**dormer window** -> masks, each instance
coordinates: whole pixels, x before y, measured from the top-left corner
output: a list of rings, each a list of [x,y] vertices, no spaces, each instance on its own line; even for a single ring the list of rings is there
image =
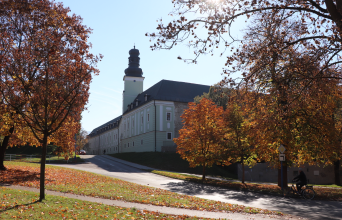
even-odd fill
[[[148,95],[146,93],[145,95],[145,101],[147,101],[147,99]]]
[[[138,99],[136,99],[136,106],[138,106]]]
[[[133,109],[133,103],[131,103],[131,109]]]
[[[130,110],[130,105],[127,105],[127,109]]]

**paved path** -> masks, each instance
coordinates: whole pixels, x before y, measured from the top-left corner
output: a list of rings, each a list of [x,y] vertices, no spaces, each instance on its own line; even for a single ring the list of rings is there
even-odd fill
[[[202,198],[242,205],[277,211],[309,219],[331,219],[333,220],[342,219],[342,202],[297,199],[289,198],[285,198],[278,196],[266,195],[258,193],[241,191],[229,190],[223,188],[193,183],[187,181],[177,180],[161,176],[143,170],[153,169],[147,167],[114,158],[106,155],[97,156],[87,155],[82,157],[86,159],[86,163],[80,164],[60,165],[60,166],[88,171],[113,177],[140,184],[165,189],[174,192],[181,193]]]

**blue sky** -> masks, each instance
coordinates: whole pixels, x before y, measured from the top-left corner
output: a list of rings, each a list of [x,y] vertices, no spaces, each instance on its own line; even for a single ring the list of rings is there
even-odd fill
[[[220,50],[213,56],[206,55],[199,58],[197,64],[189,64],[177,59],[178,56],[185,57],[192,57],[193,51],[185,45],[179,45],[175,48],[171,50],[163,50],[151,51],[150,47],[151,43],[145,33],[150,33],[155,32],[158,23],[156,21],[161,18],[165,21],[169,21],[173,18],[167,15],[173,10],[172,0],[127,0],[123,1],[113,0],[56,0],[56,2],[63,2],[64,6],[71,8],[71,13],[75,13],[83,18],[83,24],[93,29],[93,34],[89,37],[93,47],[91,51],[94,54],[100,54],[104,55],[103,60],[97,65],[100,71],[99,75],[94,77],[90,88],[90,97],[87,105],[88,109],[82,113],[82,126],[86,131],[90,131],[99,126],[122,114],[122,93],[124,86],[123,79],[124,71],[128,66],[128,52],[135,44],[140,53],[140,66],[143,70],[144,82],[144,91],[163,79],[207,85],[212,85],[218,82],[222,79],[222,71],[225,61],[225,57],[219,57]]]

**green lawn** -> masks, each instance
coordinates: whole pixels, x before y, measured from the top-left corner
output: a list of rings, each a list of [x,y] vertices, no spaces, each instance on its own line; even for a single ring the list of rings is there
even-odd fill
[[[317,187],[324,187],[333,188],[342,189],[342,186],[337,185],[333,184],[329,185],[314,185]]]
[[[75,199],[56,196],[46,195],[46,200],[39,202],[39,194],[27,191],[16,190],[0,187],[0,219],[80,219],[155,219],[202,219],[200,218],[185,216],[180,216],[165,214],[157,212],[152,212],[144,210],[138,210],[135,208],[124,208],[79,200]]]
[[[11,160],[16,161],[30,162],[39,163],[40,161],[40,156],[42,152],[42,148],[39,146],[34,146],[24,145],[26,146],[22,146],[8,147],[6,150],[5,155],[6,153],[5,159],[9,161],[9,156],[7,155],[11,154],[11,159],[12,157],[16,158]],[[47,163],[60,163],[64,164],[71,163],[75,163],[74,158],[75,154],[74,153],[70,156],[69,160],[65,160],[64,157],[60,156],[60,157],[55,156],[53,152],[58,148],[57,146],[53,145],[48,145],[47,148],[47,155],[46,159]],[[85,161],[80,158],[78,154],[76,162],[80,163]],[[14,155],[18,155],[16,156],[14,157]]]
[[[69,158],[69,160],[65,160],[65,158],[60,156],[60,157],[54,155],[50,156],[48,154],[46,158],[46,162],[47,164],[51,163],[66,164],[71,163],[75,163],[75,161],[74,156]],[[32,157],[24,155],[11,155],[11,161],[21,162],[25,162],[40,163],[40,159],[41,160],[39,156],[32,156]],[[81,156],[77,155],[76,158],[76,163],[81,163],[85,161],[79,157]],[[9,159],[8,155],[4,158],[8,161]]]

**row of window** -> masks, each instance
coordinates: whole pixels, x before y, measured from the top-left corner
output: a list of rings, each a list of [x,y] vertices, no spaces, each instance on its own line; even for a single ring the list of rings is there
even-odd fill
[[[168,140],[172,140],[172,132],[167,132],[166,135],[166,139]],[[111,152],[111,148],[108,148],[108,151],[104,150],[103,152],[104,154],[109,153]],[[135,146],[135,142],[133,141],[131,146],[133,147]],[[118,149],[118,147],[114,147],[114,151],[117,151]],[[130,143],[127,143],[127,147],[130,147]],[[141,140],[141,145],[143,145],[143,140]],[[126,144],[124,146],[126,149]],[[95,150],[93,153],[95,154]]]
[[[110,148],[106,149],[104,149],[103,152],[103,154],[110,153],[112,152],[112,149]],[[114,147],[113,150],[115,152],[117,152],[118,148],[119,147]],[[93,150],[93,154],[95,154],[95,150]]]
[[[133,140],[132,144],[133,148],[135,146],[135,142]],[[130,147],[130,143],[127,143],[127,147]],[[143,145],[143,140],[141,140],[141,145]],[[123,146],[126,147],[126,144]]]
[[[166,112],[166,121],[171,121],[171,112]],[[118,139],[118,135],[116,134],[114,134],[114,140],[117,140]],[[141,122],[143,125],[144,121],[144,117],[142,116],[141,116]],[[150,120],[149,114],[147,114],[147,122],[151,121]],[[106,139],[107,142],[111,141],[109,139],[109,138],[112,139],[112,136],[111,136],[107,138]],[[127,125],[127,130],[129,130],[129,124],[130,124],[128,120]],[[134,128],[134,117],[132,120],[132,125]],[[126,130],[126,124],[124,124],[124,130]],[[167,139],[169,139],[168,137]],[[171,141],[171,138],[170,139]]]
[[[172,132],[167,132],[166,140],[167,139],[168,140],[172,140]],[[133,146],[135,146],[135,142],[133,141],[131,146],[135,147]],[[130,143],[127,143],[127,147],[130,147]],[[141,140],[141,145],[143,145],[143,140]],[[126,144],[123,146],[126,147]]]
[[[112,142],[117,140],[118,138],[118,134],[114,134],[113,136],[111,135],[102,137],[101,140],[105,142],[105,146],[106,145]]]
[[[166,119],[167,121],[171,121],[171,112],[167,112],[166,115]],[[141,116],[141,122],[143,125],[144,121],[144,116]],[[149,114],[147,114],[147,122],[151,121],[150,120]],[[134,117],[132,120],[132,125],[134,128]],[[130,124],[128,120],[127,125],[127,129],[129,129],[129,124]],[[126,124],[124,124],[124,130],[126,130]]]
[[[103,152],[103,154],[110,153],[112,152],[112,149],[110,148],[106,149],[108,150],[104,149]],[[114,147],[113,150],[116,151],[117,151],[117,147]]]

